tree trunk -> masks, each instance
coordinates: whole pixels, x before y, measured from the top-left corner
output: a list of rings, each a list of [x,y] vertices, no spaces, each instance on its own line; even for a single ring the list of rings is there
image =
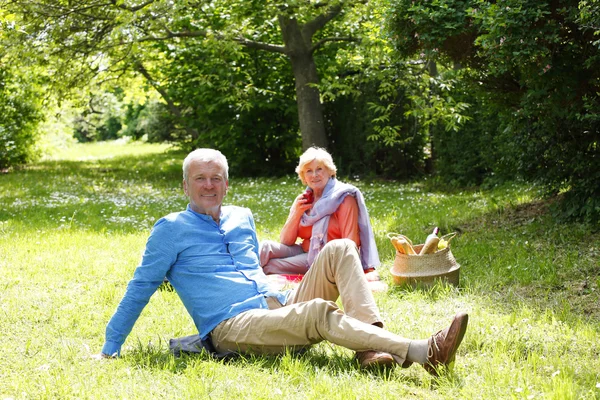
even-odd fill
[[[279,22],[287,55],[291,64],[295,80],[296,96],[300,129],[302,138],[302,146],[304,151],[311,146],[327,147],[327,140],[322,107],[319,90],[317,86],[319,79],[311,48],[311,37],[303,37],[302,31],[296,20],[280,15]]]
[[[426,172],[430,174],[434,174],[435,172],[436,152],[435,143],[437,132],[439,127],[437,122],[429,124],[429,158],[425,160]],[[429,76],[433,78],[437,78],[438,74],[437,63],[431,59],[427,64]],[[434,84],[430,85],[431,89],[431,93],[434,94],[435,89]]]
[[[156,91],[160,94],[163,99],[167,104],[169,110],[179,121],[185,130],[194,142],[199,136],[198,130],[189,126],[182,113],[180,108],[176,106],[174,102],[170,98],[165,90],[159,86],[142,64],[138,62],[136,65],[136,70],[142,74],[149,84],[153,86]]]

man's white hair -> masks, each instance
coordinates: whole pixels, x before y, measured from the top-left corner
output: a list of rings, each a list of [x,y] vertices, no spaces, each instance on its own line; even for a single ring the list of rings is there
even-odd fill
[[[192,161],[209,162],[214,162],[218,164],[223,168],[225,180],[228,180],[228,163],[226,157],[219,151],[214,149],[206,148],[201,148],[193,151],[189,153],[186,157],[183,162],[183,179],[187,181],[188,175],[189,166]]]

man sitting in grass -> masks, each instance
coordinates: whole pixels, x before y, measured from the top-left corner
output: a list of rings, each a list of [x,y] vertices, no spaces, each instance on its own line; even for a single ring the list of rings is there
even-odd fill
[[[156,223],[147,242],[143,257],[116,311],[106,329],[106,340],[99,358],[119,356],[121,347],[143,309],[166,276],[175,289],[193,320],[202,339],[209,341],[218,352],[230,351],[265,354],[283,353],[286,349],[300,350],[324,340],[354,350],[362,367],[386,366],[398,364],[406,368],[414,362],[422,365],[433,375],[452,362],[467,329],[468,317],[465,313],[457,314],[448,328],[441,330],[427,339],[409,340],[385,330],[377,307],[365,277],[356,246],[351,240],[343,239],[328,242],[296,289],[284,291],[274,290],[259,264],[258,245],[254,221],[249,209],[233,206],[221,206],[228,189],[228,163],[222,153],[212,149],[198,149],[188,154],[183,163],[183,189],[190,202],[186,210],[165,216]],[[343,304],[344,312],[335,303],[339,296]]]

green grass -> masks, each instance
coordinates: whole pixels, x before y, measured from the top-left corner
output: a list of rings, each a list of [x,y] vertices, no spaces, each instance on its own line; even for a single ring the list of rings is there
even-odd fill
[[[151,225],[162,215],[185,208],[186,202],[181,189],[181,164],[184,154],[163,146],[107,143],[72,146],[50,159],[0,176],[0,399],[140,398],[363,399],[413,398],[418,399],[600,399],[600,267],[600,236],[582,225],[554,223],[536,189],[516,184],[487,191],[437,192],[424,184],[352,180],[365,194],[383,263],[381,274],[390,290],[375,295],[388,329],[408,337],[423,338],[446,326],[456,311],[468,311],[472,319],[452,374],[435,381],[419,366],[385,372],[363,372],[357,366],[350,351],[324,342],[301,356],[249,357],[222,364],[202,356],[173,357],[168,350],[168,339],[194,333],[192,322],[174,292],[157,291],[126,341],[121,359],[96,361],[89,357],[102,349],[105,326],[114,311],[139,260]],[[461,269],[460,288],[439,285],[432,289],[393,287],[389,271],[395,255],[385,234],[398,231],[420,243],[435,225],[445,233],[455,231],[462,233],[450,243]],[[302,187],[293,175],[278,179],[231,179],[226,203],[250,207],[254,214],[260,239],[276,239],[285,219],[290,202]]]

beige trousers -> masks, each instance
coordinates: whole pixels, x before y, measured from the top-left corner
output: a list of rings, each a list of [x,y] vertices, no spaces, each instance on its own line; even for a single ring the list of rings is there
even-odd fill
[[[264,354],[279,354],[287,349],[299,350],[325,340],[355,351],[376,350],[383,351],[396,355],[397,361],[401,363],[405,360],[410,341],[372,324],[382,322],[372,294],[368,286],[355,243],[347,238],[328,242],[320,252],[312,266],[286,304],[282,306],[275,298],[268,298],[269,309],[256,309],[247,311],[220,323],[212,332],[212,339],[217,351],[229,351],[252,352]],[[340,309],[335,302],[340,296],[345,312]]]

